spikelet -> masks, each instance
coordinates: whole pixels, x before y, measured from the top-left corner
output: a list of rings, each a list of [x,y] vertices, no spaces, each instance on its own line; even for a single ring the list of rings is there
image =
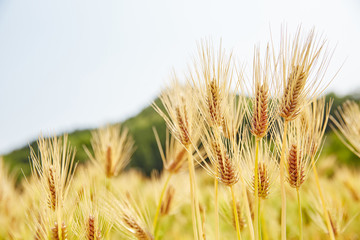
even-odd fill
[[[31,158],[32,172],[39,180],[41,184],[40,187],[44,195],[47,196],[46,201],[50,209],[54,211],[58,208],[62,208],[69,189],[70,184],[73,177],[73,173],[74,169],[73,164],[75,151],[68,147],[67,138],[66,134],[63,139],[54,137],[50,139],[45,139],[41,136],[38,141],[39,155],[36,155],[34,149],[31,149]]]
[[[57,197],[55,183],[55,177],[56,173],[54,168],[52,165],[49,167],[49,171],[47,179],[48,179],[48,186],[50,193],[49,199],[48,202],[49,207],[53,210],[57,209],[56,208],[56,205]]]
[[[87,234],[87,239],[90,240],[95,240],[96,233],[95,224],[95,217],[93,215],[89,215],[88,219]]]
[[[35,240],[40,240],[44,239],[42,236],[41,230],[42,231],[40,228],[37,228],[35,232],[34,239]]]
[[[298,189],[303,183],[305,179],[305,175],[303,162],[301,161],[302,157],[301,155],[303,154],[298,147],[297,144],[292,144],[289,151],[287,159],[287,161],[288,181],[291,187],[296,188]]]
[[[223,137],[219,139],[215,136],[213,132],[209,132],[204,129],[201,141],[205,150],[206,154],[210,161],[209,163],[203,159],[202,164],[203,168],[212,176],[218,178],[219,181],[223,183],[227,186],[232,186],[239,181],[239,172],[240,142],[234,139],[230,140]]]
[[[262,63],[260,59],[260,49],[258,48],[255,49],[253,65],[253,86],[251,86],[253,96],[252,99],[251,126],[251,133],[258,138],[262,138],[267,134],[269,126],[272,124],[275,116],[274,112],[275,106],[275,101],[270,101],[270,91],[269,87],[275,86],[273,74],[271,71],[269,46],[267,46],[264,62]],[[276,96],[277,92],[271,93]]]
[[[52,236],[52,240],[60,240],[59,233],[59,227],[57,222],[54,222],[54,224],[52,228],[51,227]]]
[[[87,166],[82,166],[77,170],[79,171],[75,178],[76,182],[81,184],[73,188],[76,192],[75,196],[74,196],[77,208],[74,214],[75,220],[73,224],[72,229],[77,238],[81,239],[94,240],[100,240],[102,233],[107,232],[111,228],[110,224],[105,221],[101,216],[100,207],[102,203],[101,199],[103,192],[97,190],[103,188],[97,185],[93,178],[93,170],[98,172],[98,168],[91,164]],[[85,181],[87,184],[83,184]]]
[[[245,125],[245,117],[248,110],[247,108],[247,104],[244,93],[239,95],[235,92],[231,92],[233,91],[227,93],[228,96],[225,101],[226,105],[226,109],[224,106],[220,130],[220,135],[229,140],[232,139],[236,139],[238,135],[242,132]],[[240,73],[238,82],[240,82],[244,79]]]
[[[57,222],[55,220],[53,227],[51,228],[51,232],[52,240],[67,240],[67,228],[65,222],[62,223],[60,227],[59,226]]]
[[[179,106],[175,108],[176,115],[176,119],[180,130],[179,138],[181,143],[185,146],[189,146],[191,144],[190,140],[190,136],[189,129],[190,127],[187,114],[186,106],[184,105],[181,110]]]
[[[304,182],[306,178],[311,167],[311,157],[307,152],[309,148],[308,143],[309,145],[308,136],[301,126],[301,120],[300,118],[295,121],[291,122],[289,128],[289,133],[287,137],[288,144],[289,148],[287,149],[287,153],[285,161],[285,164],[287,172],[287,179],[291,187],[299,189]]]
[[[68,239],[67,237],[68,235],[67,231],[67,227],[65,223],[66,222],[62,222],[61,227],[61,238],[62,240],[66,240]]]
[[[182,144],[176,139],[171,135],[169,133],[168,129],[166,130],[165,151],[164,153],[160,140],[159,135],[154,127],[153,130],[158,147],[165,170],[173,174],[175,174],[183,170],[187,170],[187,152],[183,144]],[[193,163],[197,164],[201,161],[197,154],[204,154],[202,150],[193,152],[193,157],[197,160]],[[197,135],[197,139],[193,139],[194,145],[198,145],[200,135]]]
[[[28,224],[31,234],[28,236],[32,236],[34,240],[42,240],[49,239],[49,236],[53,236],[54,220],[50,217],[52,212],[53,211],[47,207],[49,206],[36,206],[32,201],[32,209],[26,213],[26,220]]]
[[[113,195],[110,195],[104,200],[106,204],[104,209],[108,214],[107,218],[113,222],[115,226],[126,239],[151,240],[155,239],[149,229],[151,229],[150,224],[148,217],[144,211],[138,207],[134,200],[128,192],[127,197],[120,197],[120,201],[119,199]]]
[[[298,115],[300,113],[301,107],[301,98],[300,100],[301,94],[305,86],[306,80],[306,78],[305,73],[301,72],[300,66],[295,66],[288,78],[287,86],[286,86],[280,107],[280,113],[279,115],[288,121],[294,120]]]
[[[306,143],[307,148],[305,153],[315,160],[316,160],[320,153],[321,147],[322,149],[323,139],[329,118],[330,110],[333,102],[331,99],[326,105],[325,101],[325,97],[323,97],[318,100],[316,99],[311,102],[308,106],[304,108],[299,117],[299,123],[302,133],[307,136]]]
[[[328,215],[330,220],[330,224],[334,234],[336,238],[342,239],[342,235],[347,228],[348,228],[350,224],[355,218],[357,214],[352,216],[348,214],[350,214],[349,209],[346,204],[345,205],[338,194],[338,189],[336,189],[332,194],[327,196],[326,200],[328,208]],[[319,226],[326,234],[328,231],[325,220],[323,216],[323,212],[319,198],[313,201],[314,204],[312,206],[311,211],[309,211],[309,215],[315,224]],[[336,195],[335,192],[336,191]]]
[[[268,87],[266,83],[263,83],[261,86],[257,85],[256,88],[256,94],[253,109],[253,114],[251,127],[252,127],[251,131],[253,135],[254,135],[259,138],[261,138],[265,136],[267,132],[268,126]]]
[[[353,152],[360,157],[360,136],[359,138],[360,132],[360,109],[359,104],[354,101],[347,100],[342,106],[338,107],[334,117],[332,116],[330,117],[333,123],[332,128],[344,144]]]
[[[228,196],[226,194],[222,193],[223,194],[219,194],[219,212],[220,216],[227,224],[231,226],[236,230],[236,221],[234,217],[233,204],[233,202],[229,200]],[[236,201],[236,207],[238,215],[239,225],[239,226],[241,230],[245,228],[246,226],[246,221],[244,207],[245,207],[243,201]],[[239,193],[237,188],[236,193],[239,197]],[[222,192],[221,190],[218,191]]]
[[[188,80],[200,93],[192,96],[195,103],[197,103],[200,112],[209,127],[216,129],[217,132],[223,126],[223,115],[226,107],[226,103],[229,96],[230,89],[233,79],[233,75],[234,67],[232,63],[232,53],[227,54],[220,44],[218,50],[216,51],[211,40],[203,40],[198,46],[198,58],[194,59],[193,69],[190,70]]]
[[[360,202],[360,185],[358,184],[360,181],[360,176],[357,171],[354,170],[356,169],[351,169],[343,167],[336,170],[336,178],[337,180],[342,182],[343,185],[347,191],[350,195],[352,200],[355,202]]]
[[[165,89],[160,95],[160,99],[164,109],[154,102],[152,106],[160,115],[165,121],[168,128],[173,136],[186,148],[188,148],[194,140],[198,138],[198,130],[192,125],[199,120],[199,114],[196,108],[191,100],[193,95],[197,94],[193,88],[189,85],[181,85],[176,75],[174,73],[172,77],[172,82],[170,86]]]
[[[259,168],[258,173],[259,171],[258,192],[259,197],[264,199],[268,196],[270,188],[270,184],[269,173],[267,167],[264,163],[260,163],[258,167]]]
[[[116,176],[126,167],[129,162],[131,157],[135,150],[133,138],[129,134],[127,128],[121,128],[120,123],[115,125],[108,125],[105,127],[92,132],[91,144],[94,155],[91,154],[89,150],[85,148],[85,150],[89,157],[93,162],[104,170],[105,175],[109,178]]]
[[[325,41],[319,41],[316,37],[314,30],[311,30],[305,38],[301,33],[301,29],[299,28],[291,43],[287,38],[287,33],[283,34],[283,37],[281,45],[280,68],[280,76],[282,84],[283,92],[280,100],[279,115],[287,121],[291,121],[297,118],[304,106],[305,106],[313,99],[320,95],[329,83],[323,83],[324,75],[330,59],[325,48]]]
[[[279,168],[277,160],[277,154],[276,149],[270,149],[274,143],[271,137],[268,141],[260,140],[259,146],[258,159],[258,172],[259,174],[258,179],[258,183],[259,197],[266,199],[271,192],[275,182],[279,174]],[[241,168],[243,173],[244,179],[247,184],[249,190],[254,192],[255,186],[255,178],[254,174],[255,162],[254,163],[255,149],[254,142],[251,141],[248,132],[244,132],[242,136],[242,141],[244,142],[243,147],[241,158],[244,161],[241,161]]]
[[[175,189],[174,187],[170,185],[167,189],[164,199],[162,202],[160,210],[161,215],[168,215],[171,209],[172,205],[174,199]]]
[[[217,161],[217,166],[219,174],[219,180],[223,183],[228,186],[231,186],[238,182],[239,178],[238,176],[238,172],[235,165],[231,159],[230,158],[229,154],[224,152],[221,148],[219,144],[213,141],[212,146],[213,150],[216,155]]]

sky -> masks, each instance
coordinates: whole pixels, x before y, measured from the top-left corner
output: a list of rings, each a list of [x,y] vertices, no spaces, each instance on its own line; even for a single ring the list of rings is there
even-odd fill
[[[281,26],[286,24],[289,32],[295,32],[300,23],[304,31],[315,27],[317,32],[327,38],[330,46],[336,48],[329,69],[330,74],[342,68],[327,90],[342,94],[360,91],[360,78],[358,72],[360,68],[360,0],[304,0],[300,1],[280,0],[271,1],[263,0],[254,1],[226,0],[217,1],[209,0],[198,1],[194,0],[142,0],[109,0],[105,1],[85,0],[70,0],[54,1],[42,0],[22,1],[0,0],[0,154],[4,154],[29,143],[41,134],[58,134],[79,129],[98,127],[107,123],[122,121],[136,114],[151,103],[165,85],[172,71],[184,72],[196,52],[197,42],[205,38],[222,39],[223,47],[233,50],[239,60],[248,66],[252,59],[254,45],[266,43],[270,38],[270,28],[274,40],[279,39]]]

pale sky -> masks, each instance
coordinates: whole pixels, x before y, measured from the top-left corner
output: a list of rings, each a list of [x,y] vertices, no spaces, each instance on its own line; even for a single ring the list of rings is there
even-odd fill
[[[337,46],[329,71],[336,72],[343,62],[344,65],[328,90],[343,94],[360,90],[360,79],[358,71],[360,67],[360,0],[350,0],[253,1],[227,0],[216,1],[206,0],[201,1],[191,0],[143,0],[112,0],[101,1],[87,0],[64,0],[60,1],[38,0],[24,1],[0,0],[0,154],[4,154],[37,138],[41,132],[45,134],[67,132],[80,128],[97,127],[106,123],[120,121],[136,114],[144,107],[149,105],[163,87],[173,68],[180,73],[185,71],[195,52],[197,41],[210,36],[214,40],[222,38],[223,46],[228,49],[233,48],[240,61],[251,63],[254,44],[265,44],[269,39],[270,26],[274,39],[278,39],[281,25],[286,22],[289,32],[294,32],[300,23],[305,30],[314,27],[329,40],[330,46]]]

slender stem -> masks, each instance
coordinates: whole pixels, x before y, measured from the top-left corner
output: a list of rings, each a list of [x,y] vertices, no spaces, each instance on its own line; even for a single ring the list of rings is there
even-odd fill
[[[302,219],[301,204],[300,194],[300,190],[299,188],[295,189],[297,190],[297,194],[298,206],[299,227],[299,233],[300,235],[299,240],[302,240],[303,239],[302,224]]]
[[[267,227],[265,223],[265,221],[263,213],[264,204],[262,204],[260,208],[261,223],[262,235],[263,238],[261,239],[267,240],[269,239]],[[261,199],[260,200],[261,202]]]
[[[312,159],[312,166],[315,178],[316,183],[321,201],[323,209],[323,211],[327,226],[329,234],[329,238],[332,240],[335,240],[335,237],[328,213],[326,204],[321,188],[318,175],[316,168],[314,159]]]
[[[285,150],[286,146],[287,128],[288,122],[286,119],[284,122],[284,129],[282,143],[282,148],[280,162],[280,176],[281,196],[281,205],[282,203],[281,212],[281,238],[282,240],[286,240],[286,201],[285,182]]]
[[[194,179],[195,176],[194,171],[194,167],[193,162],[192,155],[189,151],[189,149],[187,149],[188,153],[188,166],[189,170],[190,186],[191,201],[192,217],[192,223],[193,227],[194,239],[197,240],[199,239],[197,224],[197,218],[196,216],[197,214],[195,202]]]
[[[259,239],[262,239],[261,232],[262,225],[261,222],[261,198],[259,198],[258,201],[259,217],[258,221],[259,229],[258,228],[259,234]]]
[[[195,176],[195,169],[193,159],[192,151],[191,147],[188,147],[188,154],[189,168],[191,169],[190,173],[192,181],[193,189],[193,194],[195,213],[197,230],[199,238],[199,239],[203,238],[202,222],[201,219],[199,202],[197,192],[197,188]]]
[[[167,177],[162,190],[161,193],[157,207],[155,216],[153,222],[153,231],[155,235],[156,236],[158,224],[158,220],[160,211],[163,198],[169,182],[173,174],[174,173],[169,173],[169,175]]]
[[[216,224],[215,228],[216,240],[219,240],[219,219],[218,202],[218,180],[215,176],[214,184],[215,192],[215,226]]]
[[[240,179],[242,184],[242,192],[243,198],[245,205],[246,209],[245,213],[246,211],[247,222],[249,227],[249,231],[251,239],[254,240],[255,238],[254,229],[252,221],[251,212],[249,205],[248,196],[247,198],[246,186],[243,178],[240,175]]]
[[[256,240],[260,239],[260,234],[259,215],[259,200],[258,189],[259,185],[258,166],[258,158],[259,144],[259,140],[256,136],[256,140],[255,159],[254,178],[254,188],[255,206],[255,217],[254,221],[255,229],[255,238]]]
[[[220,236],[219,225],[219,219],[218,200],[218,170],[216,169],[217,167],[215,166],[215,170],[216,174],[214,182],[215,194],[215,202],[214,200],[215,208],[215,234],[216,240],[219,240]],[[220,129],[215,127],[213,129],[215,140],[215,141],[219,143],[222,141],[220,135],[219,130]]]
[[[235,220],[236,226],[237,236],[238,240],[241,240],[241,236],[240,229],[239,220],[236,204],[235,194],[234,193],[233,186],[230,186],[231,194],[232,194],[233,208],[233,212]]]
[[[108,229],[105,234],[106,235],[105,239],[106,237],[106,240],[110,240],[110,230]]]

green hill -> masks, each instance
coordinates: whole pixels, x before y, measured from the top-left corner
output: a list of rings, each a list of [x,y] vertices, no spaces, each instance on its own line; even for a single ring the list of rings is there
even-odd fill
[[[164,139],[165,135],[165,121],[155,112],[151,106],[148,106],[137,115],[123,122],[122,125],[128,128],[135,141],[137,148],[128,167],[135,167],[141,170],[148,176],[154,169],[161,169],[162,163],[152,129],[153,125],[158,130],[160,138]],[[335,154],[337,156],[340,163],[360,165],[360,162],[357,157],[344,146],[333,132],[328,127],[326,143],[323,150],[323,155]],[[14,174],[21,178],[22,172],[26,175],[30,174],[29,159],[29,146],[24,147],[16,150],[4,156],[4,160]],[[77,151],[75,159],[81,163],[88,159],[83,147],[85,146],[89,149],[91,149],[90,145],[91,129],[87,129],[85,130],[77,130],[69,134],[69,140],[71,145],[75,147]],[[347,99],[353,99],[358,100],[358,96],[354,95],[339,97],[332,93],[326,96],[334,99],[334,104],[332,110],[332,114],[336,108]],[[36,141],[35,141],[30,144],[36,150]],[[158,98],[155,102],[159,103]]]
[[[149,175],[153,169],[161,169],[162,163],[156,142],[154,136],[152,128],[154,126],[157,130],[161,138],[165,138],[165,121],[155,112],[151,106],[148,106],[135,116],[128,119],[121,124],[123,126],[128,128],[135,141],[136,146],[136,150],[128,167],[135,167],[140,169],[147,175]],[[30,152],[29,146],[25,146],[4,156],[4,162],[8,165],[10,170],[16,175],[18,179],[22,177],[22,172],[26,175],[30,174],[29,158]],[[83,162],[87,161],[88,158],[84,150],[84,146],[91,150],[90,139],[92,129],[85,129],[83,130],[77,130],[68,134],[70,143],[72,146],[76,148],[76,161]],[[35,140],[29,144],[37,151],[37,145]],[[155,101],[159,104],[159,99]]]

